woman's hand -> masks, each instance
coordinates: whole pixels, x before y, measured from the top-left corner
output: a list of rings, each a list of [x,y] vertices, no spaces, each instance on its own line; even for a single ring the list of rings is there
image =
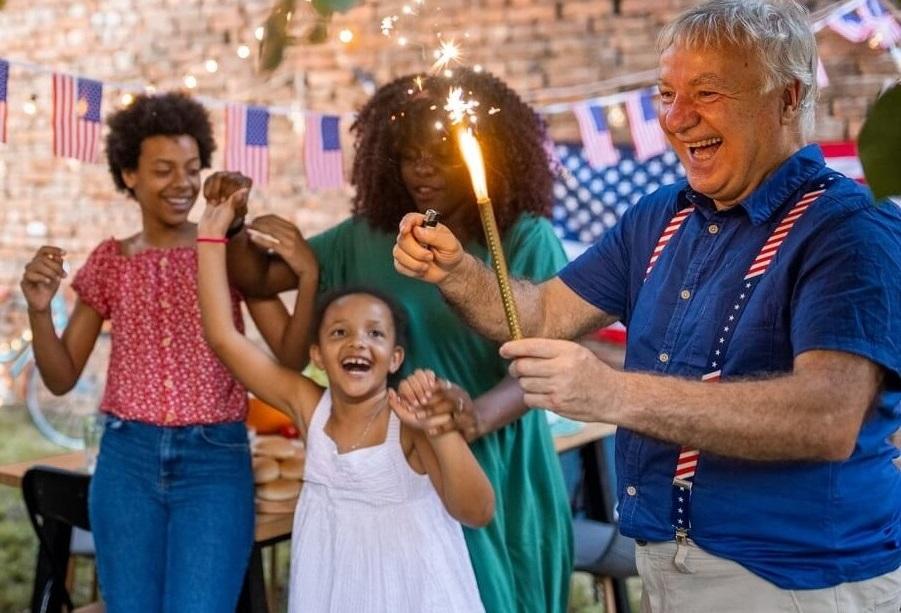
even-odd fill
[[[280,256],[298,277],[314,272],[318,273],[318,263],[312,250],[296,226],[290,222],[278,216],[270,214],[256,218],[247,228],[249,238],[254,244],[271,251]]]
[[[37,312],[44,312],[48,311],[52,299],[58,289],[61,280],[67,276],[64,266],[65,251],[57,247],[45,245],[38,250],[33,258],[25,267],[20,285],[30,311]]]
[[[243,218],[247,212],[247,203],[252,183],[252,179],[238,172],[222,171],[213,172],[204,182],[203,194],[207,203],[215,206],[224,202],[237,191],[246,189],[243,198],[232,203],[235,211],[235,218]]]

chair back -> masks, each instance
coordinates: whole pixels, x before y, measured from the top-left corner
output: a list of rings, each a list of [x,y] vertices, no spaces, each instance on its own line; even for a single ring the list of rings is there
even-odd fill
[[[70,596],[65,587],[65,576],[69,557],[72,528],[76,527],[90,531],[90,524],[88,514],[88,496],[90,475],[44,466],[34,466],[23,475],[22,486],[23,496],[31,523],[39,540],[39,551],[31,609],[32,613],[57,613],[63,610],[64,605],[69,612],[74,609]]]

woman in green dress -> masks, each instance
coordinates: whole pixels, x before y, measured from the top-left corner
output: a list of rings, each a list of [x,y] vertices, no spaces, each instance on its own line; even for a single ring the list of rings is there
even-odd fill
[[[392,250],[400,220],[406,213],[434,208],[470,253],[489,260],[469,177],[451,133],[444,129],[448,116],[444,108],[450,87],[461,87],[464,98],[478,100],[477,123],[485,157],[488,185],[512,276],[542,281],[553,276],[567,260],[547,218],[552,204],[552,175],[545,146],[545,125],[542,119],[499,79],[487,73],[458,69],[452,78],[410,75],[381,87],[361,111],[352,127],[357,143],[351,183],[356,187],[352,217],[308,242],[319,263],[319,291],[350,285],[374,287],[393,296],[408,310],[411,339],[403,374],[422,367],[458,384],[431,399],[433,406],[454,404],[456,424],[471,443],[472,449],[496,490],[496,518],[485,528],[464,531],[485,609],[495,613],[543,613],[566,610],[572,562],[571,517],[561,471],[543,412],[526,409],[518,386],[506,376],[507,363],[498,356],[498,345],[477,335],[446,304],[435,286],[399,275],[393,267]],[[305,251],[286,222],[270,216],[256,220],[251,227],[289,240]],[[272,263],[265,277],[271,283],[280,276]],[[296,281],[283,281],[278,287],[296,286]]]

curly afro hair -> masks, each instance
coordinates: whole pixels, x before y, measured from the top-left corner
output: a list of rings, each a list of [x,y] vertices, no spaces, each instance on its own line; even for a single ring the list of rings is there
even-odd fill
[[[356,189],[352,212],[367,219],[372,226],[393,233],[403,215],[415,211],[416,207],[401,178],[401,150],[405,145],[420,142],[435,132],[435,121],[447,122],[447,113],[444,108],[451,87],[461,87],[466,98],[479,100],[477,116],[478,135],[483,146],[488,186],[499,228],[502,235],[523,212],[546,217],[551,211],[553,178],[546,148],[546,124],[541,117],[501,80],[489,73],[458,68],[451,79],[442,76],[410,75],[401,77],[381,87],[359,113],[350,130],[355,134],[355,151],[351,180]],[[471,227],[466,229],[473,236],[482,237],[478,214],[470,218]],[[454,142],[453,151],[459,156]]]
[[[194,138],[198,145],[202,169],[209,168],[212,154],[216,147],[208,112],[199,102],[182,93],[172,92],[158,95],[138,95],[132,104],[110,115],[107,120],[110,131],[106,138],[106,153],[110,172],[118,190],[134,195],[124,182],[121,175],[123,170],[137,169],[142,143],[147,138],[159,135],[173,136],[186,135]]]

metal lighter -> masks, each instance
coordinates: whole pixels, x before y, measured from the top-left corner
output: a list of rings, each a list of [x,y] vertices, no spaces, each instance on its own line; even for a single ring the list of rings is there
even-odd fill
[[[431,208],[426,210],[424,216],[423,227],[434,227],[437,225],[439,218],[439,214],[437,210]]]

